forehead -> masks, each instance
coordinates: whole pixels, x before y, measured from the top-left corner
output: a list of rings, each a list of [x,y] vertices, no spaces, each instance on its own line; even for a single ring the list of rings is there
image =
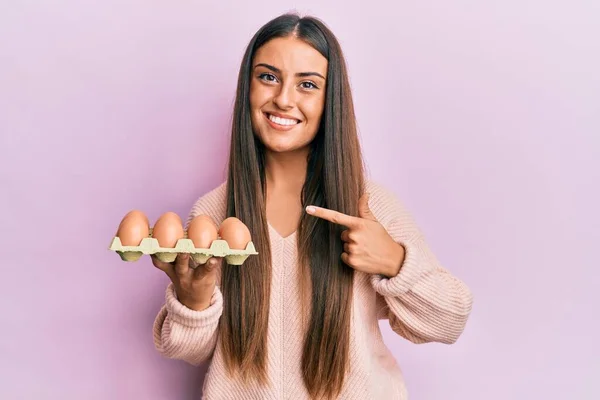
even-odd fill
[[[327,71],[327,59],[324,57],[315,49],[307,43],[294,37],[288,37],[284,38],[276,38],[271,40],[266,43],[255,53],[254,64],[261,63],[265,63],[273,66],[285,72],[291,73],[310,72],[318,72],[325,76]]]

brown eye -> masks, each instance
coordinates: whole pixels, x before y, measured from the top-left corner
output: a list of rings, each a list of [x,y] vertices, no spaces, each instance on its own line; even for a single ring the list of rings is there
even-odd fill
[[[313,82],[307,81],[306,82],[302,82],[301,85],[303,89],[318,89],[318,88]]]
[[[274,82],[278,79],[272,74],[268,73],[263,73],[259,75],[259,79],[270,82]]]

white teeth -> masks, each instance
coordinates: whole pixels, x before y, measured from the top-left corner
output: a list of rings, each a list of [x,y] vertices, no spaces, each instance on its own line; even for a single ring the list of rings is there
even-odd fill
[[[298,121],[293,119],[287,119],[274,116],[269,114],[269,119],[273,122],[277,124],[287,126],[294,125],[298,123]]]

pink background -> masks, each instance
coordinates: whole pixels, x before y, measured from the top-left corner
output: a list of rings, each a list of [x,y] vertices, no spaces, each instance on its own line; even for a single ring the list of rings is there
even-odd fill
[[[153,220],[169,209],[185,217],[195,199],[224,179],[229,122],[239,60],[250,35],[271,17],[293,8],[322,17],[340,38],[348,59],[362,140],[371,177],[392,189],[409,206],[441,261],[472,288],[475,298],[474,310],[463,337],[454,345],[413,345],[394,335],[385,323],[381,323],[387,341],[405,372],[412,400],[599,399],[600,335],[600,278],[597,255],[600,221],[600,118],[600,8],[597,1],[548,2],[539,0],[483,2],[479,1],[359,2],[289,2],[108,0],[104,1],[4,1],[0,13],[0,189],[2,257],[2,303],[0,353],[0,399],[198,399],[203,370],[160,357],[153,348],[151,326],[163,299],[167,278],[146,259],[128,265],[106,249],[120,219],[130,208],[143,208]]]

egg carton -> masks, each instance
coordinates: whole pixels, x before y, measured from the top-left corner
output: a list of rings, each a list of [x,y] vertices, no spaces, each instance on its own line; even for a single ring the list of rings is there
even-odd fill
[[[167,262],[173,262],[179,253],[188,253],[197,264],[204,264],[210,257],[224,257],[227,263],[231,265],[242,265],[249,256],[258,254],[252,241],[249,242],[244,250],[231,249],[226,241],[222,239],[214,240],[209,248],[195,248],[192,240],[187,238],[187,232],[185,237],[178,240],[174,248],[166,248],[160,247],[157,238],[149,237],[144,238],[138,246],[123,246],[119,237],[115,236],[112,240],[108,250],[114,251],[120,256],[123,261],[133,262],[139,260],[142,255],[155,255],[160,261]]]

